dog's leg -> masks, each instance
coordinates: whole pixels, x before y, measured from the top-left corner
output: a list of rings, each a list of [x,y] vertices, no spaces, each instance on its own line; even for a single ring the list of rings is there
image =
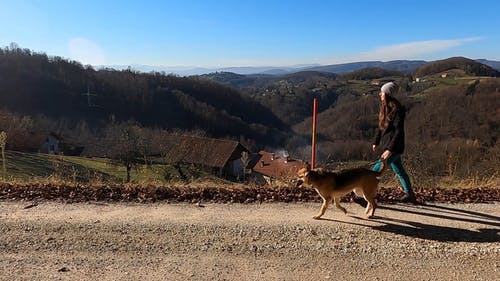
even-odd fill
[[[369,216],[368,214],[369,214],[372,208],[372,205],[369,201],[365,210],[365,214]]]
[[[375,203],[375,198],[371,196],[365,196],[365,200],[367,200],[368,204],[364,213],[368,215],[368,218],[370,218],[374,216],[375,209],[377,206],[376,201]]]
[[[363,191],[357,188],[356,188],[353,190],[355,195],[358,197],[363,197],[364,195]]]
[[[375,199],[374,197],[372,204],[371,214],[369,215],[370,219],[372,217],[374,217],[375,209],[377,208],[377,204]]]
[[[368,200],[366,195],[363,194],[363,198],[367,201],[367,205],[365,210],[365,214],[367,214],[367,216],[372,206],[370,201]]]
[[[364,189],[364,197],[368,204],[365,212],[368,218],[374,217],[374,213],[377,206],[375,198],[376,198],[378,181],[376,178],[371,178],[373,179],[369,182],[368,182]]]
[[[339,210],[343,211],[344,214],[347,214],[347,212],[345,208],[340,205],[340,197],[334,197],[334,201],[336,208],[341,209]]]
[[[320,211],[317,215],[312,218],[317,219],[321,218],[321,216],[323,216],[331,200],[331,198],[323,198],[322,196],[323,202],[323,203],[321,207]]]

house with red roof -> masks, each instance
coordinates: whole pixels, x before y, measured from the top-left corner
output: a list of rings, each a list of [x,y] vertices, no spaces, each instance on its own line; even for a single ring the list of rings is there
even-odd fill
[[[249,165],[252,173],[252,177],[257,180],[264,180],[267,184],[272,185],[288,184],[291,180],[295,179],[299,169],[306,167],[307,163],[301,160],[293,159],[286,153],[274,153],[265,151],[261,151],[252,157],[252,160]]]

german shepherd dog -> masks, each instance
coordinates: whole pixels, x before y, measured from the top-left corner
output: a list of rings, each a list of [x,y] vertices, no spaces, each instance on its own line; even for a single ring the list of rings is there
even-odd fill
[[[379,171],[375,171],[365,168],[358,168],[348,169],[336,172],[322,169],[311,169],[309,165],[305,168],[300,169],[298,172],[297,187],[304,185],[309,187],[313,187],[323,199],[323,203],[319,212],[313,219],[321,218],[332,200],[337,208],[341,210],[346,214],[347,210],[340,205],[340,198],[353,190],[357,196],[363,197],[368,203],[365,212],[368,218],[373,217],[377,205],[375,201],[379,179],[387,164],[383,162],[383,166]]]

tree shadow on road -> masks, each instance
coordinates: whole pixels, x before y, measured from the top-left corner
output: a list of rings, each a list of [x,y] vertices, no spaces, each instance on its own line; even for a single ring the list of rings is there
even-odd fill
[[[495,224],[500,226],[500,217],[487,214],[479,212],[461,209],[444,206],[440,205],[424,204],[420,204],[419,207],[423,209],[439,211],[442,213],[450,214],[455,215],[460,215],[478,219],[490,219],[499,222],[499,224]]]
[[[500,217],[498,217],[482,213],[464,210],[441,206],[433,205],[422,205],[415,205],[414,209],[397,208],[397,204],[393,207],[385,205],[383,206],[379,206],[379,209],[383,209],[408,213],[425,216],[449,220],[459,221],[500,227]],[[422,212],[426,210],[430,210],[440,212],[440,214],[424,212]],[[452,215],[445,215],[450,214]]]
[[[383,223],[383,225],[376,226],[372,226],[373,229],[381,231],[394,233],[411,237],[442,242],[470,242],[483,243],[500,242],[499,229],[482,228],[477,231],[459,228],[426,224],[425,223],[385,218],[380,218],[376,220]]]
[[[363,222],[348,222],[339,220],[325,219],[321,219],[338,223],[338,222],[370,228],[379,231],[387,232],[410,237],[443,242],[464,242],[485,243],[500,242],[500,218],[490,215],[477,212],[456,209],[448,207],[434,206],[426,205],[426,208],[436,208],[438,211],[445,210],[445,213],[456,215],[455,216],[424,212],[420,210],[421,206],[415,206],[415,209],[401,208],[397,206],[379,206],[380,209],[403,212],[421,216],[428,216],[445,220],[452,220],[484,225],[486,227],[473,230],[463,228],[428,224],[421,222],[423,220],[414,221],[375,216],[374,218],[368,219],[355,216],[351,217]]]

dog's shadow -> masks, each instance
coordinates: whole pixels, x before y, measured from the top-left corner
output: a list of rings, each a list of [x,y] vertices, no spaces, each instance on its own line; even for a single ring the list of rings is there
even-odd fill
[[[351,217],[361,222],[349,222],[324,218],[319,219],[338,223],[343,223],[366,227],[368,227],[374,230],[428,240],[443,242],[458,242],[485,243],[500,242],[500,218],[489,215],[476,212],[472,213],[479,219],[465,218],[459,218],[451,216],[439,215],[416,211],[403,208],[383,206],[378,206],[382,209],[412,213],[421,216],[428,216],[450,220],[457,220],[485,225],[487,227],[475,230],[423,223],[422,220],[416,221],[404,220],[378,216],[375,216],[369,219],[351,215]],[[457,209],[453,209],[456,214],[463,211]],[[497,226],[492,228],[489,226]]]

